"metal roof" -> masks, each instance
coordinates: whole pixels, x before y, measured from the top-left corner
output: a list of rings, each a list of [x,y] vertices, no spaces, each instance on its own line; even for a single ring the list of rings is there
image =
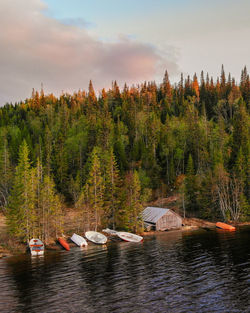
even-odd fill
[[[144,222],[155,223],[168,211],[169,211],[169,209],[156,207],[146,207],[142,213],[142,218]]]

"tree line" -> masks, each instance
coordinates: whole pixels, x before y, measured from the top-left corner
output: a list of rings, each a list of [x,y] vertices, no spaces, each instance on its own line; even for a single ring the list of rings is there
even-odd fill
[[[15,104],[7,104],[0,108],[0,209],[7,215],[10,230],[21,238],[26,239],[36,234],[45,239],[62,231],[63,204],[73,204],[79,212],[79,220],[85,230],[108,226],[136,231],[143,225],[139,217],[144,204],[160,196],[165,196],[173,191],[181,195],[186,213],[205,218],[231,220],[237,221],[249,219],[248,187],[249,167],[249,76],[246,67],[242,70],[239,85],[229,74],[227,79],[222,65],[220,77],[215,80],[202,72],[199,81],[196,75],[184,79],[182,74],[178,84],[172,85],[166,72],[162,83],[149,82],[129,87],[125,84],[122,91],[115,80],[109,90],[103,89],[97,97],[91,80],[88,91],[80,90],[72,94],[63,93],[57,98],[53,94],[45,95],[42,88],[40,92],[33,90],[30,98]]]

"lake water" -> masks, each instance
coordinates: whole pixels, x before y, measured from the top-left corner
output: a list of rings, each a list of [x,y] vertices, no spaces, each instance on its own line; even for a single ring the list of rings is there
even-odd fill
[[[143,243],[135,244],[123,242],[109,242],[107,247],[92,245],[81,251],[77,246],[69,251],[47,251],[44,257],[32,258],[29,254],[0,260],[0,313],[19,312],[30,313],[37,312],[41,313],[72,312],[92,312],[96,313],[123,312],[149,313],[156,312],[221,312],[225,313],[238,312],[250,312],[249,294],[250,274],[250,227],[243,227],[235,232],[228,232],[217,230],[202,230],[186,232],[169,232],[154,236],[146,236]]]

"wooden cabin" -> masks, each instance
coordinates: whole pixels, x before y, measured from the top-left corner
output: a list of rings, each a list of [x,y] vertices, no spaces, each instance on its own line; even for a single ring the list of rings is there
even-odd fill
[[[147,230],[154,229],[152,230],[162,231],[181,228],[182,224],[182,218],[176,213],[173,210],[164,208],[154,207],[146,207],[142,213],[142,218],[144,222],[145,226]]]

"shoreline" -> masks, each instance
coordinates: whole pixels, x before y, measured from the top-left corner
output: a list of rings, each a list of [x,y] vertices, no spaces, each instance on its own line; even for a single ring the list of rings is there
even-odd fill
[[[4,258],[17,255],[26,253],[28,249],[26,244],[19,242],[13,237],[7,234],[6,220],[3,214],[0,214],[0,260]],[[168,233],[183,232],[193,230],[203,229],[207,230],[216,228],[216,222],[213,222],[197,218],[183,218],[183,224],[182,228],[178,229],[174,229],[165,231],[152,231],[142,232],[140,235],[147,237],[148,236],[157,235],[163,235]],[[46,250],[53,251],[58,251],[62,249],[58,244],[56,239],[50,243],[46,245]],[[238,227],[248,225],[250,225],[250,222],[243,222],[239,223],[229,223]],[[66,233],[72,232],[72,225],[66,229]],[[74,247],[76,244],[69,242],[70,247]]]

